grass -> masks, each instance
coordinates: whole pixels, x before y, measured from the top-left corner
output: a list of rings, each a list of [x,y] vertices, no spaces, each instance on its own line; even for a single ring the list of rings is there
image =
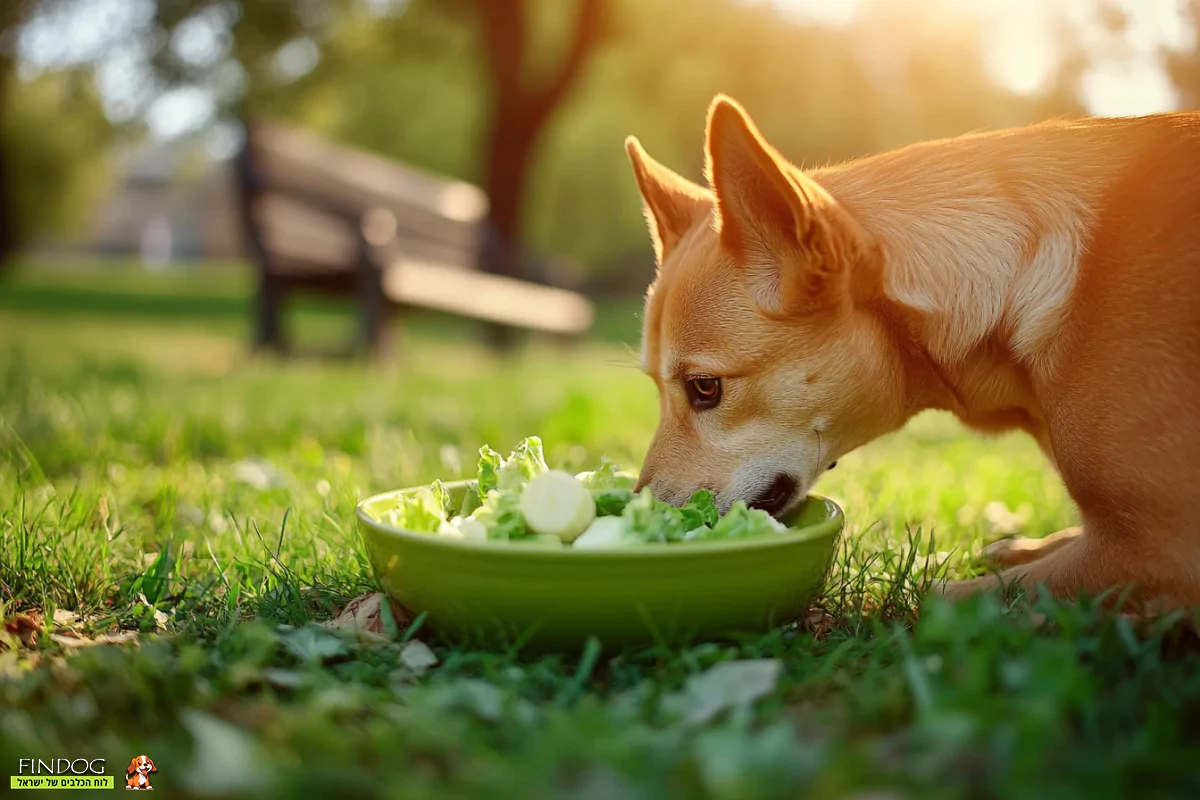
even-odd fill
[[[552,656],[463,649],[409,628],[386,642],[336,635],[315,625],[376,585],[352,526],[354,504],[368,493],[467,473],[482,442],[505,448],[530,432],[545,438],[551,463],[574,469],[605,455],[636,465],[653,431],[657,406],[653,389],[616,341],[635,342],[637,325],[627,308],[607,311],[602,339],[573,352],[532,347],[510,362],[496,363],[444,320],[417,319],[405,329],[402,365],[378,371],[354,364],[261,362],[246,356],[245,282],[236,277],[24,272],[0,294],[0,617],[37,610],[91,631],[139,631],[138,644],[86,647],[42,633],[29,648],[7,633],[0,649],[0,769],[16,775],[18,757],[106,757],[111,775],[143,751],[160,767],[153,784],[173,796],[560,797],[898,797],[1193,797],[1200,793],[1200,647],[1169,620],[1140,627],[1085,604],[1009,605],[988,596],[954,608],[921,597],[935,570],[961,578],[984,568],[976,557],[986,542],[1014,529],[1037,536],[1076,522],[1074,508],[1032,444],[1016,436],[982,441],[941,416],[918,417],[908,429],[849,456],[817,488],[841,501],[851,521],[815,622],[744,641],[599,656],[594,649]],[[777,658],[779,674],[759,686],[710,678],[713,664]],[[305,306],[298,323],[325,332],[346,323],[332,308]],[[430,645],[438,663],[427,669],[415,641]],[[719,711],[697,716],[698,697]]]

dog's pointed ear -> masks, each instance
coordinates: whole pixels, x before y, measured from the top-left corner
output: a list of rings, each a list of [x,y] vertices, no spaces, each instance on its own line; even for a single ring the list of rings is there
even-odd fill
[[[745,281],[750,295],[763,312],[773,316],[782,316],[837,303],[839,290],[847,295],[848,272],[866,237],[850,215],[821,186],[790,165],[762,136],[745,110],[729,97],[718,96],[709,108],[706,143],[708,180],[715,190],[721,242],[746,270]]]
[[[650,157],[635,137],[631,136],[625,140],[626,150],[632,164],[655,252],[657,263],[661,266],[669,253],[696,221],[712,208],[713,198],[709,191],[675,173]]]

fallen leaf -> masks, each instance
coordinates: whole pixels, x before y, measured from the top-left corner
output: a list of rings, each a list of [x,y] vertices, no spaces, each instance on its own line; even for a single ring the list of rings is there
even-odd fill
[[[54,624],[57,626],[69,626],[80,620],[80,615],[62,608],[55,610],[53,617]]]
[[[777,659],[749,659],[721,662],[687,680],[683,690],[664,697],[664,708],[683,717],[686,724],[703,724],[724,711],[741,706],[746,706],[774,691],[781,669],[781,662]]]
[[[306,682],[306,677],[298,671],[278,668],[267,668],[262,671],[262,676],[270,683],[278,688],[289,689],[295,689],[300,687]]]
[[[16,636],[24,647],[35,647],[38,638],[44,629],[43,622],[40,614],[34,613],[18,614],[6,621],[4,625],[6,631]]]
[[[405,645],[400,655],[400,662],[418,676],[427,670],[438,663],[437,657],[427,645],[417,640],[412,640]]]
[[[471,712],[485,721],[495,723],[504,719],[506,710],[510,713],[508,719],[529,725],[536,719],[537,709],[528,701],[523,698],[515,698],[512,706],[506,709],[506,697],[502,691],[491,683],[477,679],[462,679],[449,683],[437,685],[423,696],[436,707],[446,710],[455,709]]]
[[[290,631],[284,638],[284,645],[302,662],[319,663],[346,654],[348,650],[345,642],[333,635],[318,627],[312,625]]]
[[[809,610],[804,618],[803,625],[804,629],[812,633],[817,640],[821,639],[828,635],[833,628],[835,620],[833,616],[822,610],[814,608]]]
[[[333,630],[352,630],[385,637],[389,637],[389,626],[384,617],[385,602],[395,627],[406,626],[412,621],[413,617],[404,607],[383,593],[377,592],[355,598],[350,601],[335,619],[320,623],[321,627]]]
[[[117,645],[138,641],[139,637],[138,633],[134,631],[119,631],[106,633],[85,637],[70,631],[62,633],[50,633],[50,639],[64,648],[75,649],[99,645]]]
[[[191,793],[198,795],[219,795],[252,794],[265,788],[269,777],[267,761],[261,757],[256,741],[238,728],[216,717],[193,710],[184,710],[181,715],[181,722],[193,738],[194,746],[191,760],[180,769],[179,777]]]

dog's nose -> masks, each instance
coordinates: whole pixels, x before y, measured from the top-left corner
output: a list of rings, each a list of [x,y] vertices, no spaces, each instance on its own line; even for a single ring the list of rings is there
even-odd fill
[[[776,515],[785,509],[795,494],[798,487],[796,482],[791,476],[781,473],[776,475],[771,484],[756,497],[746,504],[751,507],[763,510],[772,515]]]
[[[839,463],[835,460],[835,461],[831,463],[827,469],[828,470],[826,471],[834,469],[837,465]]]

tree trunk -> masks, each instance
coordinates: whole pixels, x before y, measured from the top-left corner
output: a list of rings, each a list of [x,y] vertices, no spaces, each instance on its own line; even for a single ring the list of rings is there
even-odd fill
[[[479,0],[485,42],[492,81],[492,121],[487,148],[484,187],[489,199],[489,213],[481,262],[486,271],[510,277],[522,277],[520,246],[521,215],[530,164],[539,138],[547,122],[566,96],[599,36],[604,0],[581,0],[572,41],[562,65],[542,88],[529,88],[521,80],[521,65],[524,48],[524,0]],[[487,337],[492,346],[507,350],[515,343],[512,328],[490,323],[487,327]]]
[[[1,130],[0,133],[0,272],[6,271],[12,262],[18,248],[17,226],[9,164],[10,149]],[[0,70],[0,114],[6,102],[8,74]]]
[[[489,142],[487,170],[485,187],[489,200],[489,214],[483,252],[483,267],[487,272],[517,278],[523,277],[520,249],[521,210],[525,195],[530,162],[542,123],[520,113],[521,109],[501,108],[496,114]],[[498,324],[489,324],[487,338],[492,345],[503,350],[510,349],[515,342],[514,329]]]
[[[33,7],[31,0],[0,0],[0,118],[7,113],[11,83],[16,77],[16,37],[22,23],[28,19]],[[14,153],[0,130],[0,272],[10,265],[20,245],[20,232],[18,231],[11,159],[18,158],[19,154]]]
[[[5,272],[12,263],[18,249],[19,243],[12,172],[10,159],[17,157],[12,151],[2,129],[0,129],[0,273]],[[10,81],[14,79],[15,69],[14,61],[5,50],[0,49],[0,115],[6,114],[9,101]],[[2,36],[0,38],[0,48],[3,48]]]

